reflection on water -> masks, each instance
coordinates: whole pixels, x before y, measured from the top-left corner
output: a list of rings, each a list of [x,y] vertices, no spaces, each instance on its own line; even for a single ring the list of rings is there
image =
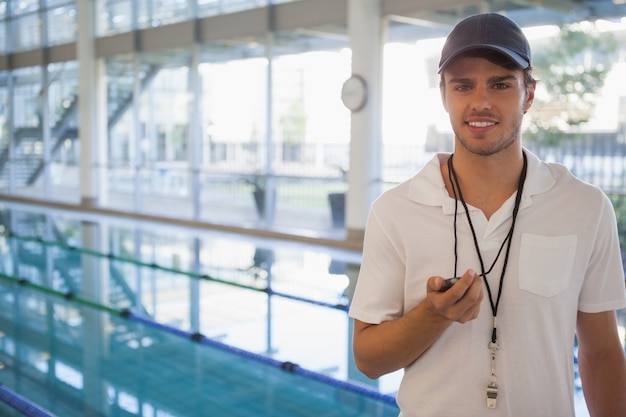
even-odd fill
[[[399,412],[392,402],[372,395],[364,395],[362,388],[327,379],[284,363],[271,363],[269,358],[240,352],[210,340],[184,336],[144,317],[115,313],[103,308],[95,308],[76,296],[70,300],[33,289],[37,284],[10,282],[1,280],[0,293],[5,295],[0,313],[3,331],[0,340],[1,380],[41,406],[62,417],[107,416],[175,416],[184,417],[234,415],[245,417],[274,416],[293,417],[342,416],[346,415],[392,417]],[[45,309],[52,311],[50,315],[43,315]],[[42,417],[47,414],[28,414]]]
[[[84,298],[117,311],[128,311],[167,326],[273,359],[297,364],[302,368],[339,380],[364,384],[385,394],[393,394],[398,387],[401,371],[374,381],[368,380],[355,367],[351,352],[351,323],[347,315],[348,301],[358,273],[360,254],[352,251],[155,224],[142,224],[107,218],[83,218],[58,212],[47,214],[6,208],[0,211],[1,252],[0,273],[59,292],[67,298]],[[90,316],[77,307],[30,297],[19,299],[13,287],[3,287],[2,329],[5,334],[15,330],[15,311],[28,317],[29,328],[55,329],[55,337],[63,337],[80,351],[80,339],[101,340],[96,346],[108,346],[103,339],[114,339],[129,352],[146,352],[142,362],[147,367],[147,350],[158,351],[163,348],[163,334],[132,326],[124,320],[97,313],[88,326],[84,323]],[[61,360],[49,360],[61,354],[51,349],[30,350],[22,344],[18,352],[15,340],[3,336],[0,345],[4,362],[26,359],[44,373],[53,362],[55,374],[67,386],[84,391],[89,374]],[[139,408],[136,392],[120,390],[116,385],[94,391],[94,402],[114,395],[116,404],[127,403],[129,409]],[[149,359],[161,367],[173,365],[166,351]],[[578,385],[577,390],[578,416],[587,414]],[[191,366],[177,378],[196,378],[201,374]],[[189,346],[189,359],[196,357],[195,350]],[[622,338],[625,320],[623,313],[620,317]],[[168,344],[180,344],[167,336]],[[142,407],[152,403],[144,398]],[[21,385],[21,377],[11,382]]]
[[[120,358],[118,350],[141,353],[141,363],[148,364],[147,353],[163,348],[163,334],[136,327],[114,315],[88,319],[93,314],[71,304],[48,300],[32,291],[26,297],[20,280],[43,293],[50,292],[72,301],[87,300],[114,312],[127,311],[146,317],[166,326],[283,362],[295,363],[303,369],[341,381],[349,380],[355,369],[350,358],[350,322],[346,314],[350,275],[358,271],[359,253],[288,242],[278,242],[157,225],[90,219],[82,220],[56,213],[47,216],[37,213],[5,209],[0,212],[3,235],[0,239],[2,290],[6,300],[1,306],[3,336],[0,341],[3,362],[8,365],[0,375],[4,384],[20,386],[23,373],[51,372],[69,389],[86,391],[91,374],[65,358],[84,357],[82,341],[89,340],[112,351],[104,357]],[[143,392],[141,405],[152,404],[146,397],[156,394],[145,388],[122,389],[114,384],[103,390],[90,390],[91,395],[130,410],[137,409],[137,392]],[[340,405],[365,409],[373,405],[381,409],[373,415],[395,415],[398,409],[378,400],[353,399],[341,389],[333,393],[335,410]],[[178,368],[176,379],[193,379],[200,371],[179,364],[180,354],[173,351],[149,359],[165,369],[172,366]],[[46,331],[54,332],[43,345],[19,337],[27,333],[40,339]],[[311,382],[296,381],[294,387],[306,387],[312,393],[325,391]],[[312,415],[316,407],[285,415]],[[104,367],[118,372],[120,362],[107,362]],[[102,363],[101,352],[91,349],[96,363]],[[69,343],[77,352],[60,355]],[[130,362],[124,366],[144,372],[141,366]],[[49,404],[50,397],[40,393],[43,404]],[[16,324],[23,321],[29,326],[18,330]],[[28,396],[37,402],[36,389]],[[57,346],[59,337],[65,342],[62,349]],[[149,379],[152,371],[147,370],[143,379]],[[177,415],[205,415],[192,412]],[[266,415],[276,415],[276,410]]]

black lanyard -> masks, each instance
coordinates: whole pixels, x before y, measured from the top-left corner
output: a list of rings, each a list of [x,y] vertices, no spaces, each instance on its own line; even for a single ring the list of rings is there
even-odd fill
[[[525,153],[523,153],[523,166],[518,184],[518,188],[512,215],[512,222],[508,233],[501,245],[496,257],[488,271],[486,271],[475,231],[466,202],[463,197],[457,175],[452,164],[453,154],[448,160],[448,173],[455,202],[454,231],[454,254],[455,258],[454,275],[456,278],[458,257],[457,246],[457,224],[458,202],[460,200],[465,210],[467,218],[473,238],[474,244],[480,264],[481,270],[481,275],[485,283],[488,294],[494,320],[494,324],[492,334],[492,343],[496,344],[497,340],[496,322],[495,322],[502,293],[504,277],[508,262],[514,228],[516,223],[517,216],[520,206],[522,193],[527,172],[527,158]],[[494,302],[487,276],[492,270],[500,255],[506,243],[507,248],[501,273],[497,297]]]

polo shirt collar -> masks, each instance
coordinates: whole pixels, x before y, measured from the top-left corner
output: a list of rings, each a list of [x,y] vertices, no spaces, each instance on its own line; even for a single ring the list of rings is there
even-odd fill
[[[440,169],[440,165],[447,162],[450,156],[450,153],[437,153],[410,181],[408,196],[411,201],[430,206],[441,206],[445,214],[454,214],[455,208],[454,200],[447,193]],[[556,180],[546,163],[542,161],[535,155],[526,149],[524,149],[528,162],[527,175],[520,207],[522,209],[532,204],[532,196],[546,192],[554,186]],[[462,212],[463,206],[457,208]]]

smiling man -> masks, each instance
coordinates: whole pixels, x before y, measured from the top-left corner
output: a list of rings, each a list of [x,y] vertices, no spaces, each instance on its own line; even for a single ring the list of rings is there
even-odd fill
[[[384,193],[372,206],[366,229],[362,265],[350,312],[355,321],[353,346],[357,367],[371,379],[403,368],[405,372],[397,397],[402,417],[507,416],[574,416],[573,340],[578,337],[580,374],[591,417],[626,415],[626,360],[617,332],[615,310],[626,307],[623,269],[614,213],[609,200],[599,189],[575,178],[562,166],[543,162],[521,145],[521,121],[533,102],[536,83],[532,76],[530,47],[520,28],[509,18],[493,13],[470,16],[459,23],[450,34],[443,48],[439,69],[441,97],[455,136],[454,154],[439,154],[411,179]]]

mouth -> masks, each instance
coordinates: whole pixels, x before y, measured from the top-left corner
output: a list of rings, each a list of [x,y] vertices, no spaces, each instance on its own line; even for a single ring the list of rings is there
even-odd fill
[[[475,135],[482,137],[482,136],[486,135],[496,129],[499,124],[498,120],[492,117],[473,117],[465,120],[466,128],[470,134]]]
[[[473,128],[486,128],[494,126],[498,123],[497,122],[489,120],[471,120],[466,122],[467,125]]]

